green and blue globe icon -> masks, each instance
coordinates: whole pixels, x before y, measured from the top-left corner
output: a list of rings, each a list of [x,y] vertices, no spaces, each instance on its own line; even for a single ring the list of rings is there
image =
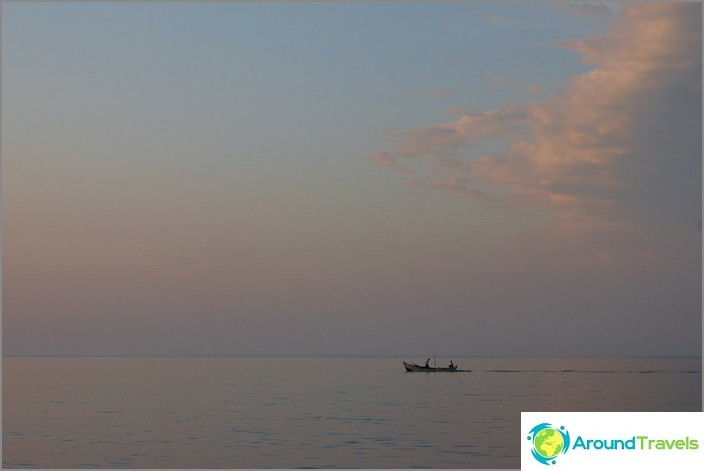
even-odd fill
[[[528,440],[532,441],[532,456],[539,462],[546,465],[555,464],[557,456],[565,453],[569,450],[570,438],[569,434],[563,425],[558,428],[553,427],[550,423],[542,423],[532,428]]]

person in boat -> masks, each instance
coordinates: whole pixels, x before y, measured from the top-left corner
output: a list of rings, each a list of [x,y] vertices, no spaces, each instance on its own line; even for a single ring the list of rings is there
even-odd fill
[[[454,369],[456,366],[454,365],[452,360],[450,360],[449,367],[450,369]]]
[[[430,358],[428,358],[425,363],[425,368],[429,368],[429,364]]]

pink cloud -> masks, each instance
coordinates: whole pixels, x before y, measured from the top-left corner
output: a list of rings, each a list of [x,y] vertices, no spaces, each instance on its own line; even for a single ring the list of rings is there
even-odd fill
[[[453,191],[494,206],[501,200],[507,205],[517,201],[553,210],[560,229],[566,233],[594,233],[619,227],[626,213],[637,211],[634,202],[644,190],[644,182],[654,183],[653,169],[667,168],[665,157],[654,151],[670,138],[668,150],[680,156],[682,164],[695,165],[701,154],[698,140],[689,136],[677,141],[668,137],[683,134],[678,129],[701,116],[701,6],[697,4],[625,4],[609,31],[601,36],[561,42],[560,46],[581,54],[584,61],[595,66],[589,72],[571,78],[568,86],[543,101],[521,104],[482,113],[466,114],[451,122],[409,130],[394,136],[397,145],[385,157],[394,162],[409,158],[430,160],[434,173],[417,176],[409,185],[428,189]],[[474,146],[488,139],[501,139],[508,145],[507,150],[492,155],[475,155]]]

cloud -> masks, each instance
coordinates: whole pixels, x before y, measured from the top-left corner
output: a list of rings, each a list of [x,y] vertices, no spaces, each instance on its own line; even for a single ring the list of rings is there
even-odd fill
[[[490,82],[492,86],[499,86],[505,83],[507,79],[507,78],[502,76],[498,76],[493,78],[492,78]]]
[[[561,42],[558,46],[577,52],[594,69],[570,79],[569,85],[544,100],[520,104],[481,113],[464,114],[454,121],[412,129],[392,136],[395,143],[393,149],[374,159],[379,165],[399,170],[406,159],[425,160],[432,171],[414,175],[408,186],[429,190],[449,191],[469,197],[487,207],[530,207],[552,211],[555,223],[552,232],[556,237],[598,240],[606,234],[620,234],[624,241],[652,229],[654,221],[680,224],[684,220],[690,229],[701,216],[701,4],[633,4],[624,6],[608,31],[599,36]],[[505,143],[504,149],[488,154],[480,144],[498,141]]]
[[[449,95],[454,93],[454,90],[450,88],[435,88],[422,92],[421,95],[423,96],[432,97]]]
[[[431,162],[432,173],[414,176],[410,186],[461,193],[486,205],[515,206],[518,202],[553,211],[559,233],[581,236],[621,230],[652,217],[666,218],[675,213],[689,218],[688,227],[701,216],[701,4],[673,4],[633,3],[624,5],[608,31],[604,35],[560,42],[559,46],[576,52],[594,69],[570,79],[569,85],[543,101],[520,104],[481,113],[465,114],[455,121],[412,129],[394,136],[395,147],[376,160],[380,165],[403,168],[404,159],[423,159]],[[488,154],[477,151],[480,143],[499,139],[507,144],[505,150]]]
[[[585,63],[597,65],[598,69],[580,79],[584,81],[601,77],[618,80],[618,87],[631,92],[646,88],[661,87],[669,83],[682,82],[693,88],[701,90],[701,6],[694,4],[676,4],[655,3],[643,5],[629,5],[625,7],[614,27],[603,36],[561,42],[561,45],[580,53]]]
[[[416,128],[390,136],[398,142],[391,155],[397,157],[439,156],[463,146],[476,144],[485,139],[494,137],[507,139],[525,136],[525,124],[528,124],[528,109],[524,106],[515,106],[497,110],[493,110],[477,114],[465,114],[456,121],[429,127]]]

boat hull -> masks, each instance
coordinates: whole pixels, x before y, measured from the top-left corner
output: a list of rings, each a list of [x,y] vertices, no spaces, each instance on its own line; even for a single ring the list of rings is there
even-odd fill
[[[414,363],[410,363],[403,361],[406,372],[455,372],[459,371],[456,366],[452,368],[446,367],[448,368],[438,368],[421,366]]]

